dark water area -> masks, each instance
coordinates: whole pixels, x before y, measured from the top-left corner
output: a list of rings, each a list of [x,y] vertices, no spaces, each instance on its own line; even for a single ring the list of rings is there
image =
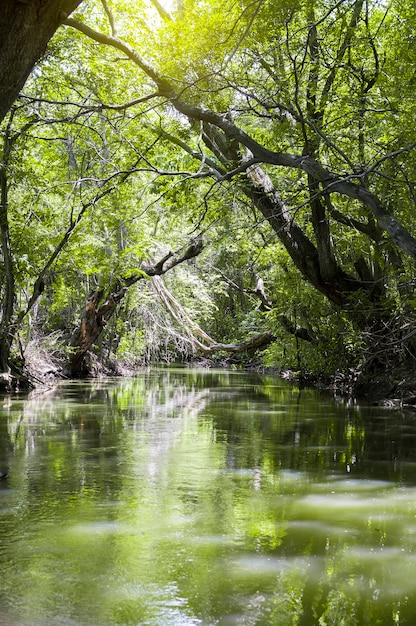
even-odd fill
[[[0,399],[0,470],[8,467],[8,479],[0,481],[0,626],[94,626],[335,625],[416,624],[416,412],[364,406],[332,398],[315,390],[300,390],[275,378],[239,372],[185,369],[151,369],[134,378],[64,383],[45,393]]]

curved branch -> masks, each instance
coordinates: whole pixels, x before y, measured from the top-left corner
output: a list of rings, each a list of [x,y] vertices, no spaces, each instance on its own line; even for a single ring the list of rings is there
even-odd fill
[[[305,155],[297,155],[273,151],[260,144],[252,137],[227,118],[214,112],[195,105],[182,99],[167,79],[163,77],[151,66],[128,44],[119,39],[102,34],[74,19],[69,18],[63,23],[78,30],[99,43],[113,47],[125,53],[157,86],[161,95],[167,98],[175,108],[179,112],[191,119],[207,122],[222,130],[228,139],[240,143],[251,152],[253,159],[277,166],[299,170],[309,175],[316,181],[322,183],[326,193],[335,192],[357,200],[367,207],[373,214],[382,228],[387,231],[395,244],[414,259],[416,259],[416,240],[385,207],[376,195],[367,188],[352,181],[349,176],[343,178],[331,172],[312,157]]]
[[[114,16],[108,4],[107,0],[101,0],[104,10],[108,18],[110,24],[112,36],[115,37],[117,36],[117,29],[115,21]]]

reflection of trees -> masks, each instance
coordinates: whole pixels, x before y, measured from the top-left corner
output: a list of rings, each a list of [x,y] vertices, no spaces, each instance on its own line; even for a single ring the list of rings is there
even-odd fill
[[[232,401],[223,396],[212,393],[207,413],[212,415],[215,430],[226,434],[228,459],[231,466],[236,467],[266,466],[271,471],[282,469],[310,472],[314,473],[332,471],[356,476],[369,475],[375,479],[412,480],[416,477],[416,443],[415,414],[411,412],[394,412],[378,407],[361,407],[347,402],[334,403],[330,397],[310,390],[298,390],[269,384],[266,376],[262,385],[234,392]]]
[[[8,427],[8,417],[6,411],[0,411],[0,481],[7,474],[9,466],[9,457],[12,447]]]
[[[188,613],[213,623],[224,615],[247,616],[247,624],[312,624],[321,616],[328,623],[341,623],[354,613],[358,623],[375,623],[392,604],[389,599],[372,607],[371,594],[386,586],[387,575],[378,570],[378,560],[364,564],[359,550],[364,543],[377,551],[382,544],[402,545],[399,503],[388,504],[382,499],[348,492],[346,477],[360,476],[365,469],[373,477],[411,478],[413,472],[404,461],[411,461],[413,415],[400,415],[395,428],[381,409],[338,405],[312,391],[277,385],[272,378],[230,373],[169,370],[149,371],[136,379],[69,384],[9,409],[7,438],[12,441],[10,486],[19,494],[10,514],[0,516],[0,530],[13,529],[14,544],[0,549],[0,565],[20,559],[25,569],[26,589],[22,603],[44,610],[49,598],[60,596],[73,620],[89,605],[91,623],[112,624],[138,623],[146,617],[149,624],[157,623],[154,596],[160,588],[173,599],[179,597]],[[19,568],[1,583],[9,593],[18,582]],[[389,566],[406,570],[411,562],[396,559]],[[62,580],[53,576],[54,567],[63,568]],[[386,505],[392,520],[383,520]],[[103,597],[102,588],[112,591]]]
[[[175,440],[175,435],[180,431],[181,423],[178,417],[195,416],[206,406],[207,391],[194,386],[187,387],[182,380],[180,384],[170,373],[166,372],[152,376],[144,376],[131,381],[100,381],[87,385],[75,383],[56,388],[45,394],[35,395],[24,404],[22,414],[11,419],[7,433],[10,440],[9,430],[13,439],[15,455],[19,460],[20,473],[27,476],[27,489],[39,493],[49,491],[55,483],[70,492],[81,491],[88,487],[107,489],[111,482],[116,494],[126,470],[123,464],[126,459],[120,452],[128,436],[127,429],[132,428],[146,437],[149,456],[149,471],[153,471],[154,462],[163,463],[163,454]],[[162,419],[166,420],[162,429],[158,421]],[[53,463],[49,462],[52,453]]]

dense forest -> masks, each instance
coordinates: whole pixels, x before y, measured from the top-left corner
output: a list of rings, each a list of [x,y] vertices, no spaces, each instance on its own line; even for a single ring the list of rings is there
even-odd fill
[[[0,26],[1,126],[0,210],[1,252],[0,371],[6,384],[28,376],[33,382],[54,374],[76,377],[154,362],[188,361],[199,357],[240,365],[249,364],[335,378],[342,387],[357,392],[379,382],[385,394],[398,394],[412,378],[416,356],[415,257],[416,159],[415,155],[416,7],[411,0],[164,0],[33,0],[5,0]]]

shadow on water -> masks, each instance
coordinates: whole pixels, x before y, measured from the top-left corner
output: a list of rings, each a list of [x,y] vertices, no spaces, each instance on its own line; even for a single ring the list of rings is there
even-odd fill
[[[9,468],[9,477],[0,483],[0,600],[5,624],[86,626],[135,625],[242,625],[416,624],[416,590],[413,582],[416,563],[416,414],[338,402],[313,390],[299,390],[270,377],[223,371],[161,369],[148,371],[133,379],[65,383],[47,394],[9,401],[0,411],[0,462]]]

